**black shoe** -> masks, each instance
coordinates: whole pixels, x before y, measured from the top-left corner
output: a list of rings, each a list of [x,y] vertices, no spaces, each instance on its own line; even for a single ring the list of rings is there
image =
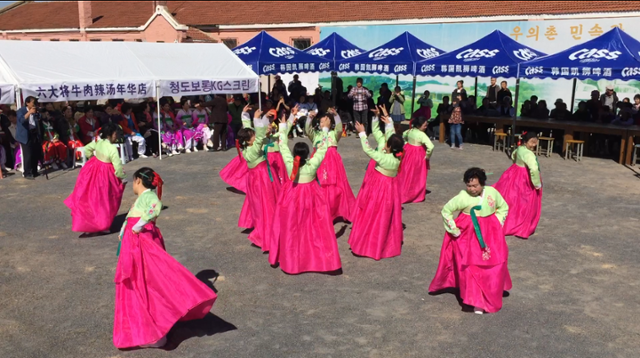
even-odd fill
[[[27,180],[35,180],[35,177],[32,175],[28,175],[23,177]]]

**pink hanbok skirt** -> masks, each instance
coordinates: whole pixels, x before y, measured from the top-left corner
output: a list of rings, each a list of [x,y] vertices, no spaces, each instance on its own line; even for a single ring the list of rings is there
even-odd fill
[[[245,193],[246,193],[247,189],[247,177],[248,169],[247,164],[242,155],[238,155],[233,158],[220,172],[219,174],[221,178],[225,183],[234,188]]]
[[[94,155],[80,170],[73,192],[63,203],[71,210],[72,222],[72,231],[77,232],[95,233],[109,229],[120,207],[125,186],[120,179],[116,177],[113,165],[98,160]]]
[[[328,204],[330,209],[330,213],[332,221],[340,218],[345,221],[351,220],[351,213],[355,204],[355,197],[349,183],[341,156],[338,152],[336,147],[330,147],[327,152],[317,172],[317,176],[324,192],[325,200]]]
[[[310,183],[300,184],[289,181],[284,185],[276,207],[273,240],[270,246],[269,257],[270,264],[274,265],[279,263],[281,269],[288,274],[297,274],[305,272],[329,272],[336,271],[342,268],[333,223],[323,190],[316,181]]]
[[[281,191],[282,185],[290,180],[286,168],[284,161],[280,152],[268,152],[267,159],[269,163],[271,174],[273,178],[273,182],[272,182],[277,198]]]
[[[441,251],[439,264],[436,274],[429,287],[429,292],[437,292],[449,288],[459,288],[463,303],[470,306],[481,308],[490,314],[499,311],[502,306],[503,291],[512,289],[512,283],[507,266],[508,260],[508,249],[501,225],[496,216],[478,217],[480,228],[486,245],[489,250],[489,258],[485,261],[484,252],[478,241],[470,214],[461,214],[454,220],[461,233],[457,239],[449,233],[445,234]]]
[[[532,182],[527,168],[513,164],[510,168],[506,170],[498,181],[493,187],[501,194],[509,206],[508,214],[503,228],[506,236],[514,236],[525,239],[529,238],[535,231],[541,216],[542,189],[536,190]]]
[[[355,255],[367,257],[377,260],[393,257],[400,255],[403,241],[402,208],[400,197],[398,191],[396,178],[387,177],[373,168],[372,172],[368,170],[357,198],[353,214],[353,224],[351,233],[348,241],[352,251]]]
[[[426,150],[424,146],[416,146],[407,143],[404,147],[404,153],[399,173],[397,177],[398,185],[402,199],[402,203],[417,203],[425,200],[427,178],[429,167],[429,161],[425,160],[426,154]]]
[[[270,180],[267,167],[266,161],[263,161],[254,168],[248,170],[247,185],[247,190],[245,202],[250,210],[254,230],[249,235],[249,240],[264,251],[269,251],[269,245],[273,237],[273,228],[274,216],[277,199],[273,184]]]
[[[217,297],[216,293],[208,287],[165,251],[161,233],[154,222],[147,223],[139,234],[133,234],[132,229],[140,218],[128,218],[121,245],[115,277],[116,290],[113,341],[114,345],[120,349],[152,344],[163,338],[177,322],[204,318],[209,312]]]

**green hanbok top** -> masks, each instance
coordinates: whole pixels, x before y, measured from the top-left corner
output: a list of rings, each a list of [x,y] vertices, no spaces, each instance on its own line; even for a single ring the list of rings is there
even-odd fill
[[[540,178],[539,164],[536,157],[535,153],[526,147],[527,146],[522,145],[517,148],[512,154],[512,158],[515,164],[522,167],[527,167],[529,171],[532,183],[537,188],[541,187],[542,185]]]
[[[459,211],[465,214],[470,215],[474,207],[481,206],[481,210],[474,210],[477,217],[487,217],[495,214],[501,224],[504,224],[508,211],[508,205],[499,192],[491,186],[485,186],[481,195],[475,197],[470,195],[466,190],[462,190],[459,194],[450,200],[442,209],[442,215],[446,231],[457,237],[461,233],[456,225],[453,217],[453,213]]]
[[[305,164],[298,168],[297,176],[293,180],[298,183],[309,183],[315,180],[318,168],[321,164],[328,149],[327,142],[328,144],[328,131],[322,131],[323,137],[320,141],[319,146],[313,157],[314,158],[307,159]],[[292,174],[294,165],[294,158],[288,146],[288,134],[289,132],[287,124],[280,124],[279,133],[281,148],[281,154],[289,176]]]
[[[378,117],[374,117],[372,121],[372,132],[377,143],[377,148],[373,149],[369,146],[368,139],[366,135],[361,136],[361,142],[364,152],[372,159],[376,162],[375,170],[388,177],[396,177],[397,175],[400,164],[400,159],[396,157],[391,153],[386,153],[384,149],[386,142],[395,132],[392,124],[386,125],[384,135],[379,127],[378,121]]]
[[[419,129],[414,127],[404,132],[403,135],[404,140],[408,143],[415,146],[420,146],[424,145],[426,148],[426,159],[430,158],[433,150],[434,146],[429,138],[426,133]]]
[[[105,163],[111,163],[114,167],[116,176],[123,180],[126,176],[123,169],[121,160],[116,146],[107,139],[101,139],[97,141],[92,141],[85,146],[84,149],[86,158],[88,159],[95,155],[97,159]]]

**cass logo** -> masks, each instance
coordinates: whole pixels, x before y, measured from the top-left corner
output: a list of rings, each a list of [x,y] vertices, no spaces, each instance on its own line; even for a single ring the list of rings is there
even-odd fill
[[[577,60],[581,63],[598,62],[602,59],[610,60],[614,60],[618,58],[622,53],[618,51],[610,51],[606,49],[581,49],[576,51],[569,55],[569,59],[573,61]]]
[[[532,51],[528,49],[523,48],[512,52],[519,59],[525,61],[527,61],[537,57],[538,55]]]
[[[326,62],[324,63],[320,63],[318,67],[319,70],[328,70],[330,67],[330,63]]]
[[[538,66],[534,67],[527,67],[525,70],[525,74],[528,75],[543,74],[543,67],[541,66]]]
[[[283,57],[287,59],[291,59],[294,57],[295,53],[292,48],[283,47],[280,47],[276,48],[270,48],[269,51],[270,54],[275,57]]]
[[[407,71],[407,65],[396,65],[394,68],[394,72],[403,72]]]
[[[478,60],[482,58],[493,58],[500,51],[497,49],[492,50],[482,49],[467,49],[457,54],[456,57],[458,59],[463,59],[465,62]]]
[[[339,70],[342,71],[350,70],[350,64],[348,63],[343,63],[339,65]]]
[[[621,73],[622,77],[636,76],[640,75],[640,68],[636,67],[627,67],[623,69]]]
[[[256,48],[254,47],[243,47],[235,50],[233,52],[238,55],[247,55],[253,52]]]
[[[381,48],[370,53],[368,56],[374,60],[380,60],[384,59],[389,56],[395,56],[399,54],[404,48],[400,47],[401,48],[388,48],[390,49]]]
[[[421,70],[422,73],[425,73],[435,71],[435,65],[422,65],[420,70]]]
[[[417,49],[417,51],[416,51],[419,56],[426,59],[429,59],[437,56],[441,54],[436,49],[432,47],[433,48],[425,49]]]
[[[504,74],[509,72],[509,66],[494,66],[492,70],[492,73],[495,75],[500,74]]]
[[[350,50],[342,50],[340,54],[342,58],[350,58],[361,54],[362,53],[358,50],[356,49],[352,49]]]
[[[277,70],[275,68],[275,64],[270,64],[272,65],[267,65],[263,66],[263,72],[265,73]]]
[[[332,51],[329,49],[316,48],[309,51],[308,52],[309,54],[317,56],[323,57],[327,55]]]

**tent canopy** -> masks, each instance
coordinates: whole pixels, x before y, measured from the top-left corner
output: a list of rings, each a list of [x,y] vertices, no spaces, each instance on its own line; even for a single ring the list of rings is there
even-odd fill
[[[444,51],[437,48],[422,41],[408,32],[405,32],[390,41],[363,54],[346,59],[339,60],[337,64],[338,70],[342,72],[362,72],[407,75],[414,75],[415,63],[420,60],[433,58],[444,53]]]
[[[416,64],[417,75],[438,76],[484,76],[517,77],[518,64],[538,57],[545,56],[545,54],[519,43],[503,33],[497,30],[475,42],[435,58],[421,61]]]
[[[198,43],[182,43],[174,44],[125,42],[128,48],[150,71],[159,86],[160,96],[185,96],[206,94],[257,93],[259,76],[243,63],[226,45],[219,43],[204,44]]]
[[[336,61],[349,58],[359,55],[365,51],[349,42],[339,35],[334,32],[323,40],[303,51],[309,54],[320,57],[331,62],[332,65],[331,70],[336,70],[337,68]]]
[[[640,74],[640,43],[617,27],[591,40],[555,54],[526,62],[520,66],[520,76],[527,78],[570,78],[599,80],[600,79],[637,79]]]
[[[222,44],[170,44],[119,42],[48,42],[0,41],[0,55],[4,61],[0,66],[0,74],[5,70],[12,75],[25,96],[34,96],[42,102],[156,97],[156,84],[161,86],[160,95],[192,95],[212,93],[234,93],[257,92],[258,76],[249,69]],[[50,54],[45,56],[32,54]]]
[[[268,75],[280,73],[295,73],[329,71],[331,67],[331,62],[321,57],[314,56],[301,51],[277,40],[263,30],[253,38],[245,43],[233,49],[234,53],[248,66],[259,75]]]

